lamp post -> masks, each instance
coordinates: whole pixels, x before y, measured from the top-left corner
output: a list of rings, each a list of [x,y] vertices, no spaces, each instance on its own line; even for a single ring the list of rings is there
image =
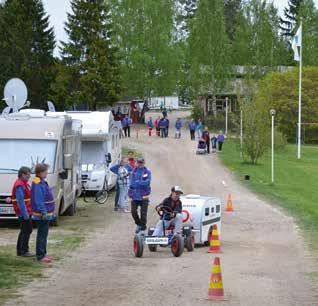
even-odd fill
[[[240,155],[242,159],[243,156],[243,111],[241,108],[240,113]]]
[[[225,125],[226,125],[225,128],[225,133],[227,136],[228,132],[228,97],[225,98],[226,106],[226,115],[225,122],[226,120]]]
[[[272,127],[271,144],[272,149],[271,168],[271,180],[273,184],[274,182],[274,127],[274,120],[276,113],[277,112],[273,109],[271,109],[270,112],[272,119]]]

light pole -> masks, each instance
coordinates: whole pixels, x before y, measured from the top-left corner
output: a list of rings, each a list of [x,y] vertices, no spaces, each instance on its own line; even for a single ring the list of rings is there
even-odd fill
[[[243,111],[241,108],[240,115],[240,153],[242,159],[243,156]]]
[[[275,129],[274,124],[274,120],[276,113],[277,112],[273,109],[271,109],[270,112],[272,119],[272,134],[271,138],[272,148],[272,156],[271,160],[272,158],[271,165],[271,180],[273,184],[274,182],[274,127]]]
[[[226,115],[225,122],[226,120],[225,125],[226,125],[225,128],[225,133],[227,136],[228,132],[228,97],[225,98],[226,106]]]

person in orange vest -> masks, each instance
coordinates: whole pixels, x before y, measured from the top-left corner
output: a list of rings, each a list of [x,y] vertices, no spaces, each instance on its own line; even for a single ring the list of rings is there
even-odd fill
[[[15,182],[13,186],[12,193],[12,201],[14,209],[19,221],[20,225],[20,231],[18,236],[17,245],[17,256],[30,257],[35,256],[29,252],[29,242],[30,236],[33,230],[32,219],[31,195],[29,182],[31,175],[31,170],[27,167],[21,167],[18,172],[18,178]]]

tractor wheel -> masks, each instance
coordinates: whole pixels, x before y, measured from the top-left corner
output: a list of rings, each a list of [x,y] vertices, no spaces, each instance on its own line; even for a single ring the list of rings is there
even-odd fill
[[[171,244],[171,250],[174,256],[177,257],[181,256],[184,250],[184,238],[179,235],[175,235],[172,239]]]
[[[133,247],[134,253],[136,257],[142,257],[143,254],[144,244],[143,238],[139,235],[135,235],[133,243]]]

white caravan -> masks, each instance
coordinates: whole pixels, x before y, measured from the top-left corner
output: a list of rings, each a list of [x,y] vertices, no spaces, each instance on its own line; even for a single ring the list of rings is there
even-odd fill
[[[82,145],[81,164],[83,188],[87,191],[100,192],[98,191],[108,190],[114,187],[116,183],[116,175],[110,172],[110,167],[115,164],[119,163],[121,158],[121,149],[120,129],[114,120],[112,112],[100,112],[96,111],[92,112],[87,111],[71,112],[64,113],[72,118],[82,121]],[[59,114],[54,112],[47,112],[47,116],[55,116]]]
[[[221,202],[220,198],[208,196],[192,195],[187,195],[181,197],[184,219],[184,224],[188,224],[193,226],[193,231],[195,234],[195,244],[206,244],[209,239],[209,233],[215,223],[216,224],[220,235],[221,231]]]
[[[70,118],[66,116],[62,116],[54,118],[47,118],[42,110],[24,110],[19,113],[11,114],[0,118],[0,219],[16,219],[13,208],[11,198],[11,192],[13,184],[17,177],[18,169],[22,166],[30,167],[33,171],[36,163],[41,162],[45,162],[50,166],[48,178],[48,182],[53,191],[56,203],[56,212],[57,216],[62,214],[73,215],[76,208],[76,198],[81,190],[81,173],[80,162],[81,144],[80,140],[81,132],[81,122]]]

